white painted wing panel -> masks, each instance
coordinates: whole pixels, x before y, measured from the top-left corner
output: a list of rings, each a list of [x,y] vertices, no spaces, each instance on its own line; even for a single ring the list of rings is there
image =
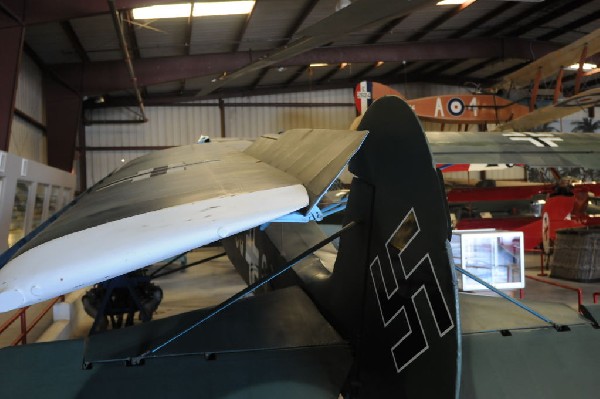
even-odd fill
[[[12,260],[0,272],[0,312],[6,311],[38,302],[130,272],[156,262],[267,222],[308,205],[308,196],[303,186],[298,184],[242,194],[228,195],[180,205],[116,220],[48,241],[31,249]]]
[[[476,163],[481,164],[525,164],[536,167],[550,167],[554,166],[569,167],[582,167],[596,169],[600,168],[600,135],[585,133],[522,132],[507,132],[503,133],[481,132],[426,132],[435,163],[444,164]]]

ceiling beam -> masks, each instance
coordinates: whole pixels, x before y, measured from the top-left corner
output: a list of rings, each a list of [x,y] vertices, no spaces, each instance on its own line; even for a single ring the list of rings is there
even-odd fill
[[[521,39],[459,39],[443,41],[403,43],[394,45],[376,45],[320,48],[309,51],[276,64],[275,66],[300,66],[318,62],[325,62],[330,64],[353,63],[370,63],[374,59],[386,62],[432,61],[452,58],[459,59],[469,59],[477,57],[493,58],[498,57],[524,59],[530,59],[532,52],[539,57],[559,48],[557,44]],[[144,58],[133,61],[139,85],[146,86],[204,76],[220,74],[243,67],[248,64],[251,55],[247,52],[187,56]],[[90,62],[81,76],[81,64],[66,64],[53,66],[53,71],[75,87],[82,83],[84,95],[96,95],[131,88],[131,82],[124,64],[118,61]],[[253,52],[251,56],[262,57],[266,52]]]
[[[291,84],[285,87],[281,85],[270,87],[260,87],[252,90],[239,88],[225,89],[201,99],[204,100],[215,100],[234,97],[258,96],[263,95],[292,93],[305,91],[322,90],[327,90],[353,87],[355,85],[345,80],[320,84],[316,84],[315,82],[295,84]],[[195,95],[195,90],[180,93],[165,93],[149,94],[145,100],[148,106],[170,105],[174,104],[200,100]],[[127,96],[111,97],[107,96],[105,102],[101,104],[91,102],[85,104],[86,109],[91,109],[117,107],[122,107],[135,105],[135,98],[132,96]],[[299,76],[308,69],[303,67],[299,72]],[[216,103],[210,103],[216,106]]]

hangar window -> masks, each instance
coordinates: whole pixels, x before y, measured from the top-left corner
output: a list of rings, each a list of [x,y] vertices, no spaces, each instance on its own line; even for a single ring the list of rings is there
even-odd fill
[[[42,184],[38,184],[36,189],[36,193],[34,207],[32,225],[32,230],[39,226],[44,219],[44,207],[46,198],[46,194],[48,189],[48,185]]]
[[[15,194],[8,238],[8,245],[9,247],[13,245],[19,240],[24,237],[26,228],[25,226],[27,211],[27,206],[30,184],[23,181],[17,181],[16,190]]]

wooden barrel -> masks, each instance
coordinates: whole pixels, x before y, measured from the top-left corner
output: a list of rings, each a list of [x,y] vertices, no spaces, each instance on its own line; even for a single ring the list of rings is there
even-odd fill
[[[558,278],[584,282],[600,281],[600,226],[595,226],[591,227],[587,227],[557,230],[554,252],[550,264],[551,276]]]

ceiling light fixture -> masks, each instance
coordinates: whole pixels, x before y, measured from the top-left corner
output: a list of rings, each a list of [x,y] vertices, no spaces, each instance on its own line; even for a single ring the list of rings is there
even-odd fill
[[[471,0],[444,0],[439,2],[435,4],[437,5],[460,5],[468,2]]]
[[[375,67],[381,67],[384,63],[384,61],[378,61],[375,65]]]
[[[586,71],[592,70],[598,68],[596,64],[586,63],[584,63],[582,67],[583,70]],[[572,65],[571,65],[564,69],[570,70],[574,70],[577,71],[579,68],[579,63],[577,63]]]
[[[255,1],[223,1],[219,2],[200,2],[194,3],[193,16],[197,17],[206,16],[229,15],[249,14],[254,7]]]
[[[313,67],[325,67],[329,65],[330,64],[324,63],[312,63],[308,66]]]
[[[232,15],[249,14],[253,9],[255,2],[254,0],[248,1],[231,1],[209,2],[196,2],[192,11],[192,3],[164,5],[158,5],[132,9],[133,19],[152,19],[175,18],[186,18],[190,16],[190,12],[195,17],[213,16],[220,15]]]

